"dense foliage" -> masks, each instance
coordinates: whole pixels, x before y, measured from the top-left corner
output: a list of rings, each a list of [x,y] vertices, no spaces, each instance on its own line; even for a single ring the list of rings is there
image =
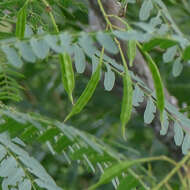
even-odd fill
[[[190,159],[190,152],[189,85],[190,42],[189,35],[190,1],[186,0],[123,0],[119,1],[113,0],[106,1],[120,8],[118,14],[109,14],[105,0],[2,0],[0,4],[0,148],[0,190],[35,190],[88,189],[149,190],[168,190],[175,189],[186,190],[190,189],[189,163]],[[92,14],[94,10],[99,11],[99,17]],[[96,24],[99,18],[101,26],[98,30]],[[141,66],[147,73],[140,73]],[[141,64],[137,65],[139,59]]]

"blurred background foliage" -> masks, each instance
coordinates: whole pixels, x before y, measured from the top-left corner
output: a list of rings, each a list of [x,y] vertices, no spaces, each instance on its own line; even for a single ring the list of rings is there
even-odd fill
[[[81,114],[73,117],[68,123],[78,128],[93,134],[107,143],[124,155],[130,158],[139,158],[148,156],[165,155],[171,157],[171,152],[156,138],[152,129],[144,124],[142,116],[134,114],[127,128],[127,136],[128,140],[125,143],[120,136],[119,119],[121,100],[117,94],[107,92],[99,85],[93,97]],[[59,65],[53,54],[45,60],[39,61],[35,64],[29,63],[24,65],[21,71],[17,71],[24,75],[24,78],[19,78],[18,83],[24,88],[21,92],[22,101],[17,103],[9,101],[4,101],[9,105],[15,106],[23,112],[32,111],[38,112],[49,117],[63,121],[66,115],[72,107],[63,88],[61,81],[61,75]],[[45,147],[39,147],[35,142],[33,148],[30,148],[31,153],[42,163],[58,184],[68,190],[80,189],[84,189],[95,182],[98,178],[97,174],[95,175],[85,167],[74,162],[70,165],[66,164],[63,158],[60,156],[55,157],[48,152],[41,151]],[[49,0],[54,15],[57,23],[61,31],[76,32],[88,30],[88,12],[89,8],[88,1],[82,0]],[[190,104],[189,93],[190,95],[190,85],[189,81],[190,71],[190,63],[185,64],[181,75],[175,78],[172,74],[172,64],[162,62],[162,52],[154,51],[152,55],[157,62],[161,72],[162,77],[171,94],[176,97],[181,108],[187,107],[184,111],[190,114],[188,107]],[[23,0],[2,0],[0,3],[0,39],[14,37],[16,18],[16,13],[25,1]],[[190,36],[190,0],[164,0],[171,14],[179,27],[187,37]],[[40,26],[45,31],[53,31],[53,27],[49,17],[48,13],[41,1],[33,0],[29,5],[27,18],[27,22],[35,32]],[[150,164],[145,164],[142,168],[135,168],[141,171],[142,177],[148,174],[149,181],[153,184],[162,179],[171,168],[171,166],[163,162],[155,162]],[[77,100],[87,83],[89,78],[83,75],[75,74],[76,84],[74,96]],[[127,19],[131,22],[138,20],[138,12],[141,4],[128,4],[126,15]],[[175,175],[170,183],[173,190],[179,190],[180,183]],[[110,184],[101,187],[100,190],[106,189],[110,190],[114,187]]]

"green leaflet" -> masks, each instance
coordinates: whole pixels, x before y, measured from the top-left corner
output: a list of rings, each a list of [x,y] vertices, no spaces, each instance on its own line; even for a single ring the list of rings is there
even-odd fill
[[[26,6],[23,7],[23,9],[22,7],[18,13],[17,17],[16,30],[16,37],[20,38],[21,39],[23,38],[25,33],[26,19]]]
[[[174,125],[174,140],[176,145],[179,146],[182,144],[184,136],[183,130],[182,129],[178,122],[175,122]]]
[[[23,179],[25,180],[20,181],[18,186],[19,190],[31,190],[32,188],[31,182],[27,179]]]
[[[31,46],[26,42],[20,42],[20,41],[16,43],[15,46],[17,48],[18,48],[24,60],[29,62],[34,63],[36,61],[36,57],[32,50]]]
[[[143,102],[144,98],[144,92],[140,89],[138,85],[136,83],[135,88],[133,94],[133,106],[139,107],[137,106],[141,105],[139,104]]]
[[[44,39],[51,48],[53,50],[57,53],[59,53],[63,52],[63,48],[59,45],[58,46],[59,40],[59,38],[55,35],[51,35],[49,34],[45,36]]]
[[[106,63],[107,71],[105,72],[104,79],[104,84],[105,90],[110,91],[113,89],[115,82],[115,74],[111,69],[111,67],[107,64]]]
[[[169,30],[169,26],[166,24],[161,24],[161,25],[157,32],[158,32],[159,35],[163,35],[162,36],[167,34]]]
[[[138,179],[133,176],[129,174],[130,175],[126,175],[128,176],[124,178],[120,181],[120,183],[117,189],[118,190],[130,190],[134,189],[135,190],[136,188],[140,188],[140,190],[145,190],[143,186],[142,188],[142,186],[138,180]]]
[[[79,44],[80,46],[86,54],[87,56],[92,57],[95,53],[97,50],[93,42],[92,38],[85,33],[83,33],[79,39]]]
[[[119,31],[117,30],[113,31],[113,33],[116,37],[121,39],[124,40],[135,40],[139,42],[146,42],[150,40],[152,36],[152,35],[148,33],[144,33],[130,29],[131,30],[125,31]]]
[[[169,125],[168,116],[166,111],[164,111],[163,114],[163,120],[160,132],[160,135],[166,135],[168,130]]]
[[[118,176],[122,174],[122,172],[126,172],[127,170],[128,169],[134,165],[140,164],[141,163],[148,162],[148,159],[136,159],[138,160],[129,161],[125,161],[118,163],[114,165],[113,165],[104,171],[104,172],[101,177],[99,181],[88,189],[89,190],[93,190],[100,186],[101,185],[105,184],[111,181],[113,178]],[[149,159],[149,161],[154,161],[154,159]]]
[[[136,56],[136,41],[134,40],[129,40],[128,45],[128,49],[127,54],[129,58],[129,64],[131,68],[133,66],[133,62]]]
[[[178,77],[181,73],[183,69],[183,64],[181,63],[181,59],[179,56],[175,61],[172,68],[172,73],[174,77]]]
[[[40,39],[38,40],[35,38],[31,38],[30,43],[31,46],[34,53],[39,59],[43,59],[47,57],[49,52],[49,48],[50,49],[48,44],[47,43],[44,39]]]
[[[74,46],[74,52],[75,66],[76,70],[78,73],[82,73],[84,72],[86,67],[85,56],[82,49],[76,44]]]
[[[93,74],[85,89],[82,94],[79,98],[69,114],[68,115],[65,120],[66,121],[71,117],[76,114],[77,114],[82,111],[82,110],[88,102],[92,96],[95,90],[100,79],[101,71],[102,62],[103,54],[104,51],[102,51],[100,59],[99,64],[96,70]]]
[[[60,61],[61,65],[62,79],[63,85],[73,105],[73,100],[72,93],[75,86],[74,72],[73,70],[71,58],[69,54],[67,53],[65,53],[60,55]]]
[[[135,164],[136,164],[139,162],[136,160],[132,161],[128,161],[122,162],[118,164],[116,164],[105,170],[105,171],[102,175],[99,181],[95,185],[91,186],[88,190],[94,190],[101,185],[105,184],[112,180],[112,179],[118,175],[120,175],[122,172],[127,170],[127,169]]]
[[[97,39],[101,46],[103,47],[109,52],[113,54],[117,54],[118,53],[118,49],[116,44],[110,35],[102,32],[98,32],[96,36]]]
[[[6,57],[10,65],[11,64],[13,66],[17,68],[21,68],[23,64],[23,63],[20,57],[17,53],[15,49],[15,48],[7,46],[3,46],[1,47],[2,51],[6,54]]]
[[[140,20],[143,20],[144,21],[148,19],[153,8],[154,8],[151,0],[144,0],[140,10],[139,16]]]
[[[146,124],[150,124],[154,118],[155,116],[156,111],[156,107],[154,103],[153,102],[152,98],[149,98],[147,104],[144,115],[144,121]]]
[[[177,52],[177,45],[174,46],[167,49],[167,50],[163,55],[163,61],[166,63],[173,61],[174,58]]]
[[[190,148],[190,135],[186,133],[185,138],[184,136],[184,140],[182,146],[182,150],[183,154],[187,154],[189,152]]]
[[[160,18],[160,14],[159,13],[154,17],[152,17],[149,24],[154,28],[162,24],[162,19]]]
[[[125,132],[125,127],[129,120],[130,120],[132,109],[133,93],[132,83],[130,75],[128,70],[126,66],[125,68],[125,75],[123,77],[123,92],[122,105],[120,117],[122,126],[122,134],[124,139],[126,139]]]
[[[143,50],[145,51],[149,51],[155,47],[159,46],[161,49],[166,49],[177,44],[179,42],[170,39],[160,38],[154,38],[149,41],[143,44]]]
[[[183,59],[186,61],[190,60],[190,45],[186,47],[183,53]]]
[[[148,53],[143,51],[141,46],[140,45],[139,43],[139,47],[141,51],[141,52],[144,56],[146,59],[148,63],[149,68],[152,74],[153,79],[156,93],[157,102],[157,106],[160,112],[160,117],[162,123],[163,120],[163,114],[165,103],[164,93],[164,89],[160,74],[158,69],[155,63],[151,57]]]

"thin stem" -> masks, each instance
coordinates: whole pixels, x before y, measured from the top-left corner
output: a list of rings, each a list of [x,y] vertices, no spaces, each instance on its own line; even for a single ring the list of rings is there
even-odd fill
[[[111,29],[112,29],[112,25],[106,13],[102,4],[101,0],[97,0],[98,2],[98,4],[103,15],[105,19],[107,24],[110,28]]]
[[[48,12],[51,19],[53,25],[56,32],[57,33],[59,33],[59,29],[57,24],[56,23],[55,19],[50,6],[48,2],[45,0],[41,0],[44,4],[46,7],[47,8],[49,8],[49,11]]]
[[[177,164],[175,168],[173,168],[171,172],[160,182],[157,186],[152,189],[154,190],[159,190],[163,185],[167,183],[174,174],[181,168],[190,157],[190,153],[188,154]]]
[[[112,24],[109,19],[107,14],[106,13],[102,4],[101,0],[98,0],[98,3],[101,11],[105,19],[107,24],[110,28],[112,31],[113,29],[113,28]],[[114,38],[115,41],[119,49],[123,64],[126,70],[127,69],[128,71],[127,63],[125,59],[125,57],[123,51],[122,51],[120,43],[117,39],[118,38]]]

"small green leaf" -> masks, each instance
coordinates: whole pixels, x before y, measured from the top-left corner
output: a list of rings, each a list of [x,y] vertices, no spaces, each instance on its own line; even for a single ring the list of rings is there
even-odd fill
[[[174,46],[167,49],[167,50],[163,55],[163,61],[166,63],[173,61],[174,58],[177,52],[177,46],[176,45]]]
[[[79,39],[79,44],[86,54],[90,57],[92,57],[95,53],[97,49],[96,48],[93,42],[92,38],[90,38],[87,34],[83,33],[81,37]]]
[[[133,62],[136,56],[136,41],[134,40],[129,40],[128,44],[128,48],[127,53],[129,60],[129,64],[131,68],[133,66]]]
[[[132,109],[133,93],[132,83],[130,75],[128,70],[126,66],[125,68],[125,73],[123,77],[123,92],[122,105],[120,117],[121,122],[122,126],[122,134],[124,139],[126,139],[125,133],[125,129],[126,125],[130,119],[131,117]]]
[[[113,40],[110,36],[110,35],[107,34],[102,32],[98,32],[96,36],[96,37],[98,41],[101,45],[101,46],[105,48],[109,53],[116,54],[118,53],[118,49],[115,42]]]
[[[123,31],[119,31],[115,30],[114,32],[113,30],[113,34],[117,37],[123,40],[135,40],[140,42],[144,42],[149,41],[152,36],[151,34],[146,33],[138,32],[134,30]]]
[[[178,77],[181,73],[183,69],[183,64],[181,63],[181,59],[179,56],[175,61],[172,68],[172,72],[174,77]]]
[[[55,35],[51,35],[49,34],[45,36],[44,39],[51,48],[52,49],[56,52],[59,53],[63,52],[63,48],[59,45],[58,46],[59,38]]]
[[[16,31],[16,37],[20,38],[21,39],[24,37],[26,24],[26,6],[24,6],[24,7],[20,9],[17,16]]]
[[[159,14],[155,17],[151,18],[150,23],[150,25],[154,28],[161,24],[162,24],[162,19],[161,19]]]
[[[45,142],[52,139],[60,133],[60,131],[56,128],[49,128],[51,129],[47,129],[38,139],[39,142]]]
[[[150,16],[150,14],[153,9],[154,8],[151,0],[144,0],[142,6],[141,5],[139,16],[140,20],[144,20],[143,21],[147,20]]]
[[[147,104],[144,115],[144,121],[146,124],[150,124],[153,120],[155,116],[156,111],[156,107],[154,103],[153,102],[152,98],[149,98]]]
[[[97,56],[93,55],[91,58],[92,62],[92,74],[95,72],[99,64],[99,60]]]
[[[177,44],[177,41],[171,40],[172,39],[160,38],[154,38],[149,41],[145,43],[144,42],[143,49],[145,51],[149,51],[153,49],[153,48],[158,46],[162,49],[166,49],[173,46]]]
[[[157,32],[158,34],[164,36],[162,35],[166,35],[169,30],[169,28],[168,24],[161,24],[160,28],[157,30]]]
[[[179,146],[182,144],[184,136],[183,130],[182,129],[178,122],[175,122],[174,125],[174,140],[176,145]]]
[[[86,63],[85,56],[81,48],[76,44],[74,46],[74,54],[75,64],[76,70],[78,73],[82,73],[84,72],[86,67]]]
[[[18,186],[19,190],[31,190],[32,186],[30,180],[26,179],[25,179],[21,181],[20,181]]]
[[[5,53],[8,60],[11,65],[18,68],[21,68],[23,64],[22,60],[20,58],[20,56],[19,56],[14,48],[7,46],[3,46],[1,47],[4,53]]]
[[[115,82],[115,74],[111,69],[111,67],[107,64],[106,63],[107,71],[105,73],[104,84],[105,90],[110,91],[113,89]]]
[[[2,161],[0,165],[0,177],[7,177],[11,175],[11,173],[12,173],[16,170],[17,166],[17,164],[16,160],[12,157],[8,157]]]
[[[186,47],[183,53],[183,59],[186,61],[190,60],[190,45]]]
[[[182,150],[183,154],[187,154],[189,152],[190,148],[190,135],[188,134],[186,134],[184,138],[184,140],[182,146]]]
[[[168,130],[169,125],[168,116],[166,111],[164,111],[163,114],[163,122],[161,124],[162,126],[160,127],[162,127],[160,131],[160,135],[166,135]]]
[[[112,166],[105,170],[100,179],[97,183],[89,188],[89,190],[94,190],[101,185],[105,184],[109,182],[115,177],[119,175],[121,175],[121,173],[125,171],[126,172],[129,167],[130,169],[130,167],[139,163],[144,162],[143,160],[135,160],[133,161],[126,161],[118,163],[114,165],[112,165]]]
[[[61,44],[62,52],[62,53],[65,52],[69,53],[71,55],[73,53],[73,49],[71,45],[72,40],[72,36],[70,34],[66,33],[61,33],[59,36]]]
[[[26,42],[17,42],[15,45],[15,47],[19,49],[20,52],[22,57],[23,57],[23,59],[29,62],[34,63],[36,61],[36,57],[32,50],[31,46]]]
[[[144,92],[140,89],[138,85],[135,85],[135,89],[133,95],[133,106],[137,106],[135,107],[139,106],[139,103],[142,103],[144,99]]]
[[[48,55],[49,51],[49,46],[46,41],[42,39],[38,40],[34,38],[33,37],[30,41],[31,46],[33,51],[38,58],[43,59]]]

